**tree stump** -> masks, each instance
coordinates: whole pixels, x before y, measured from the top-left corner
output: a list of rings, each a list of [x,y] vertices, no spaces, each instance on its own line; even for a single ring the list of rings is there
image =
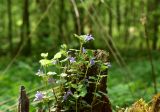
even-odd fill
[[[86,102],[92,106],[92,109],[85,108],[79,111],[82,112],[112,112],[111,104],[109,99],[107,95],[108,91],[107,90],[107,83],[108,69],[107,69],[103,71],[102,70],[101,75],[106,76],[104,77],[100,80],[100,84],[98,86],[97,91],[98,91],[102,92],[100,93],[101,97],[95,96],[97,97],[93,98],[94,96],[93,92],[94,93],[95,92],[96,84],[92,83],[88,85],[90,86],[87,88],[87,95],[83,98]],[[94,57],[98,60],[100,60],[105,63],[108,62],[108,55],[105,51],[101,50],[98,50],[94,51]],[[96,76],[99,72],[99,65],[96,64],[92,66],[88,69],[87,76],[87,77],[92,76]],[[86,67],[84,67],[84,72],[86,69]]]
[[[25,88],[26,87],[22,86],[20,88],[20,94],[18,108],[18,112],[29,112],[29,99],[26,93]]]

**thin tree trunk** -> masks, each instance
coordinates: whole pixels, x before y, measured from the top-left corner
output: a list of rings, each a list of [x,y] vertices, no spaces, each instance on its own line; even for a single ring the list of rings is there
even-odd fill
[[[74,15],[74,19],[75,23],[74,21],[76,32],[76,34],[80,35],[81,33],[81,29],[80,16],[78,8],[75,0],[71,0],[71,2],[73,6],[72,10],[73,9],[74,10],[74,14],[73,17]]]
[[[10,4],[12,4],[11,0],[7,0],[8,10],[8,35],[9,45],[9,49],[11,56],[13,52],[13,48],[12,37],[12,12],[11,14],[12,9],[12,5]]]
[[[23,22],[21,26],[21,28],[20,41],[18,47],[17,52],[21,49],[23,48],[22,53],[27,56],[31,54],[31,38],[29,37],[30,31],[29,15],[29,0],[24,0],[23,9],[23,17],[22,18]]]
[[[26,18],[26,31],[27,45],[27,53],[30,54],[31,54],[31,38],[29,36],[30,32],[30,28],[29,17],[29,0],[25,0],[26,9],[25,7],[26,11],[25,10]],[[25,21],[25,18],[24,19]]]
[[[49,19],[47,15],[46,17],[44,17],[42,21],[39,25],[39,27],[37,31],[39,31],[37,33],[40,40],[41,41],[43,40],[41,39],[46,40],[46,38],[49,38],[50,34],[50,32]],[[48,5],[48,1],[47,3],[48,0],[36,0],[37,3],[40,11],[41,13],[45,13],[46,10]]]
[[[146,44],[148,52],[149,59],[151,67],[151,76],[153,83],[154,93],[157,94],[157,82],[156,79],[157,81],[155,70],[154,64],[153,63],[152,52],[150,48],[149,39],[148,24],[147,26],[148,22],[147,20],[148,18],[147,19],[146,15],[143,15],[141,19],[142,21],[141,22],[144,28],[144,37],[146,40]],[[149,13],[150,6],[149,8],[148,5],[149,7],[149,1],[146,2],[148,2],[147,6],[148,4],[147,8],[148,8],[147,15]],[[143,9],[143,14],[145,14],[145,10],[143,6],[142,11]],[[142,3],[144,7],[144,2],[142,2]]]
[[[125,26],[124,31],[124,41],[126,45],[128,42],[128,28],[129,24],[128,15],[129,8],[128,7],[128,0],[126,0],[125,8],[124,17],[124,28]]]
[[[117,25],[118,31],[120,31],[121,19],[120,4],[120,0],[117,0],[116,4],[117,16]]]
[[[112,7],[112,1],[109,1],[108,3],[109,9],[108,7],[109,19],[109,24],[108,22],[109,31],[108,32],[110,37],[112,38],[112,28],[113,20],[112,9],[111,11]],[[112,48],[113,48],[113,44],[111,39],[109,37],[108,42],[111,47]]]
[[[64,26],[64,22],[68,22],[64,20],[64,15],[63,17],[64,13],[65,6],[64,2],[66,1],[62,0],[60,1],[58,2],[60,2],[59,5],[60,9],[59,16],[59,24],[58,22],[59,30],[59,35],[60,41],[59,39],[59,44],[63,44],[61,43],[65,41],[64,39],[65,37],[64,36],[64,32],[63,28]]]
[[[31,53],[31,38],[29,37],[30,31],[29,26],[30,28],[29,19],[29,0],[25,0],[24,3],[24,9],[23,18],[23,22],[24,28],[23,26],[24,30],[23,34],[24,36],[26,42],[27,40],[27,45],[25,45],[25,50],[24,48],[25,52],[25,55],[30,55]]]
[[[152,47],[155,51],[157,48],[158,34],[159,18],[159,15],[157,11],[158,10],[158,6],[160,2],[159,0],[155,0],[154,3],[154,11],[153,9],[154,13],[154,14],[153,18],[154,16],[153,24],[153,42]]]
[[[157,94],[157,80],[156,82],[157,78],[156,80],[155,68],[153,62],[152,53],[150,48],[148,34],[146,25],[144,25],[144,34],[146,41],[147,48],[149,57],[149,59],[151,67],[151,75],[153,82],[154,89],[154,93]]]

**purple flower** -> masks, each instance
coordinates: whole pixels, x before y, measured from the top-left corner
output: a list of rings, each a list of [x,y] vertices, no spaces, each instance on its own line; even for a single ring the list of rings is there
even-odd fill
[[[39,68],[38,71],[36,74],[36,75],[41,76],[44,74],[43,71],[42,72]]]
[[[69,90],[64,94],[63,99],[66,100],[67,100],[68,96],[73,95],[72,91],[70,90]]]
[[[74,57],[70,57],[69,59],[70,63],[72,63],[76,62]]]
[[[87,42],[95,39],[93,37],[91,34],[87,34],[89,35],[86,35],[85,40]]]
[[[66,93],[63,97],[63,100],[67,100],[68,95]]]
[[[93,57],[91,60],[90,58],[90,64],[92,67],[95,63],[95,62]]]
[[[82,51],[84,53],[86,53],[86,50],[83,46]]]
[[[35,97],[34,101],[39,101],[43,99],[44,95],[43,96],[42,92],[37,91],[36,95],[35,93]]]
[[[110,62],[106,62],[108,63],[103,63],[107,66],[109,67],[107,68],[111,68],[112,66]]]
[[[70,90],[68,90],[67,93],[69,95],[73,95],[72,91]]]

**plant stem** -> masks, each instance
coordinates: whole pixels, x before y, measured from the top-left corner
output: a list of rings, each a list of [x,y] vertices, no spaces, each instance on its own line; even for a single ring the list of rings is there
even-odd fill
[[[78,105],[77,100],[76,98],[76,112],[78,111],[78,110],[77,106],[78,107],[77,103]]]
[[[98,78],[96,82],[96,85],[94,93],[95,93],[96,93],[100,79],[101,70],[98,75]],[[95,98],[95,94],[94,94],[93,99],[91,105],[91,112],[92,112],[92,106],[94,102]]]
[[[54,90],[54,88],[52,88],[53,94],[55,98],[57,104],[58,104],[58,100]]]
[[[82,52],[82,49],[83,45],[81,41],[80,44],[80,48],[79,57]]]
[[[87,68],[85,73],[84,80],[86,78],[89,67],[89,65],[88,63]]]
[[[51,112],[50,109],[49,102],[48,105],[48,111]]]

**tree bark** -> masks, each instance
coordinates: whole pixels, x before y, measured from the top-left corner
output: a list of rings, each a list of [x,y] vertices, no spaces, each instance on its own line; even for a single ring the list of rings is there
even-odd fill
[[[18,106],[18,112],[29,112],[29,99],[26,93],[25,87],[23,86],[21,86],[20,90],[20,94]]]
[[[22,18],[23,22],[21,26],[21,33],[20,38],[21,36],[20,41],[18,46],[18,50],[20,50],[23,46],[23,50],[22,51],[25,56],[27,56],[31,54],[31,38],[29,37],[30,31],[29,15],[29,0],[24,0],[23,9],[23,17]]]
[[[25,0],[25,5],[24,3],[25,7],[25,13],[24,18],[23,18],[26,24],[26,33],[25,38],[27,38],[27,44],[26,48],[27,54],[31,54],[31,38],[29,36],[30,32],[30,28],[29,17],[29,0]]]

